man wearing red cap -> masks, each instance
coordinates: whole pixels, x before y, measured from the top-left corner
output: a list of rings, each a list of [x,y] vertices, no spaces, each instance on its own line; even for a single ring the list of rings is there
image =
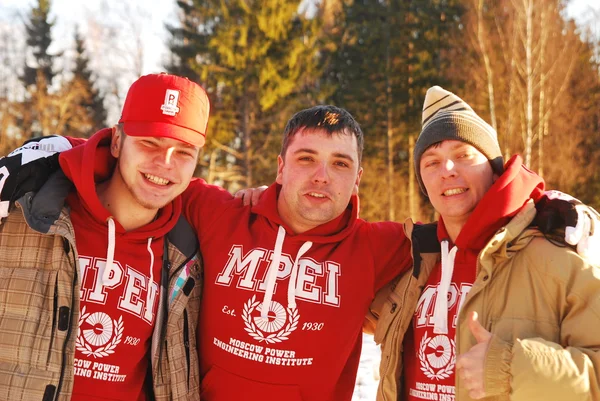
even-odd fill
[[[199,381],[195,333],[199,311],[200,271],[197,242],[181,213],[182,203],[179,196],[188,185],[196,167],[199,148],[204,144],[209,112],[208,96],[201,87],[185,78],[164,74],[142,76],[129,88],[119,125],[96,133],[84,144],[60,154],[59,163],[63,171],[53,175],[37,193],[30,192],[16,201],[22,210],[9,215],[0,230],[0,400],[184,400],[197,397]],[[27,164],[27,153],[20,151],[11,162]],[[69,148],[67,139],[61,138],[52,143]],[[43,140],[27,144],[31,147],[45,148]]]

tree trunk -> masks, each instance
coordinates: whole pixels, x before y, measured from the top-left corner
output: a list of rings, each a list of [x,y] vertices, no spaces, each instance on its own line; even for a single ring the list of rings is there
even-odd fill
[[[218,150],[217,149],[213,149],[210,154],[209,165],[208,169],[207,178],[206,180],[208,184],[214,184],[215,179],[216,167],[217,154]]]
[[[545,8],[542,8],[541,15],[541,22],[540,26],[541,30],[540,39],[540,55],[539,59],[540,81],[539,85],[540,89],[538,109],[538,131],[537,135],[538,139],[538,169],[537,173],[543,178],[543,141],[545,133],[544,131],[546,127],[544,123],[545,106],[546,102],[545,95],[546,78],[545,59],[545,51],[547,39],[549,32],[545,19],[546,15]]]
[[[493,128],[497,131],[497,125],[495,107],[495,101],[493,79],[493,72],[485,42],[483,26],[483,0],[479,0],[477,4],[477,38],[484,62],[485,67],[489,102],[491,123]]]
[[[393,106],[391,79],[390,74],[392,74],[391,63],[391,50],[390,29],[391,29],[389,20],[391,12],[391,8],[385,21],[386,21],[386,67],[385,71],[386,81],[386,93],[387,125],[387,183],[388,211],[388,220],[395,221],[394,183],[393,144],[393,115],[392,104]],[[388,8],[390,8],[390,3],[388,0]]]
[[[533,137],[533,86],[534,82],[533,69],[533,0],[525,0],[526,14],[526,87],[526,122],[525,155],[524,162],[527,167],[531,166],[532,147]]]
[[[246,173],[246,188],[251,188],[253,184],[252,169],[251,158],[252,160],[252,153],[251,149],[252,145],[252,138],[250,124],[249,95],[247,94],[243,96],[242,117],[243,146],[244,150],[244,162]]]
[[[417,202],[419,198],[416,192],[417,189],[415,183],[416,178],[415,174],[414,161],[414,152],[415,140],[414,135],[409,135],[409,144],[408,148],[409,154],[409,189],[408,193],[409,199],[409,209],[410,217],[414,219],[418,219],[417,213],[418,207]]]

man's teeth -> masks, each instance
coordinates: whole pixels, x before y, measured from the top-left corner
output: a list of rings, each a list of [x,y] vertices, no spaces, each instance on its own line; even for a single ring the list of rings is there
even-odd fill
[[[309,193],[309,195],[314,197],[321,198],[326,198],[326,196],[321,194],[315,193],[311,193],[313,192]]]
[[[145,178],[154,183],[158,185],[167,185],[169,182],[170,181],[165,179],[149,174],[145,174]]]
[[[446,190],[443,194],[444,196],[448,196],[457,195],[466,192],[466,189],[464,188],[454,188],[456,189],[452,189]]]

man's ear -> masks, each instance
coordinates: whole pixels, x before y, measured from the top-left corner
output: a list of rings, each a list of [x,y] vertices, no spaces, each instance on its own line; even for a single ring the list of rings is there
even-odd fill
[[[353,192],[354,195],[358,195],[359,186],[361,179],[363,171],[363,169],[364,168],[360,167],[358,172],[354,187]]]
[[[120,130],[115,126],[112,127],[111,143],[110,150],[111,154],[113,157],[118,158],[120,153],[122,141],[122,135]]]
[[[283,170],[285,162],[281,155],[278,155],[277,162],[278,162],[278,166],[277,173],[276,182],[281,185],[282,185],[283,175]]]

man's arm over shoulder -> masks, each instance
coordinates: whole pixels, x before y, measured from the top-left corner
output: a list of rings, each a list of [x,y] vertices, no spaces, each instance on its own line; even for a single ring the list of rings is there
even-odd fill
[[[183,205],[182,213],[191,224],[198,236],[200,236],[208,231],[229,208],[234,205],[242,205],[241,199],[236,199],[226,190],[215,185],[208,184],[202,179],[194,178],[181,196]]]
[[[369,224],[369,244],[371,248],[374,259],[375,271],[374,291],[376,292],[400,274],[410,268],[412,264],[411,246],[410,242],[405,233],[403,224],[395,222],[379,222]]]

